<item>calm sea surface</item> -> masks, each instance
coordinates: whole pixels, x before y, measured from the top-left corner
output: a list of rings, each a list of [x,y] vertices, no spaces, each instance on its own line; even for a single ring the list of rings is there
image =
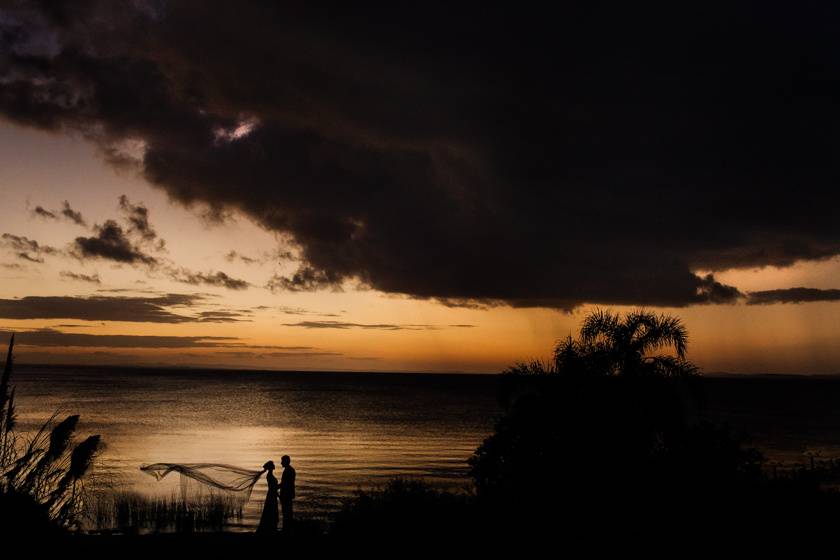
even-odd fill
[[[80,435],[101,434],[107,446],[100,459],[98,471],[122,489],[169,496],[179,490],[177,474],[158,482],[138,469],[141,464],[160,462],[185,463],[223,463],[258,470],[268,458],[278,463],[282,454],[290,454],[297,471],[297,510],[308,515],[323,515],[335,510],[343,499],[358,489],[380,486],[394,476],[420,477],[441,487],[456,488],[467,486],[467,458],[491,431],[497,413],[495,376],[451,375],[260,372],[28,366],[16,365],[13,381],[17,388],[19,421],[22,429],[35,430],[55,411],[81,415]],[[265,489],[264,478],[257,484],[245,512],[244,525],[256,525]]]
[[[107,446],[99,461],[98,472],[122,489],[170,496],[179,490],[177,475],[159,482],[138,470],[141,464],[160,462],[187,463],[225,463],[258,470],[268,458],[278,463],[281,455],[290,454],[298,473],[297,511],[310,516],[325,516],[356,490],[381,485],[394,476],[420,477],[444,488],[468,487],[466,459],[491,431],[497,412],[495,376],[222,371],[32,366],[16,365],[13,381],[17,388],[19,420],[23,429],[34,430],[55,411],[81,415],[80,435],[101,434]],[[840,457],[840,379],[776,378],[711,379],[705,380],[706,415],[714,421],[728,423],[737,435],[749,438],[748,443],[762,450],[771,462],[805,462],[809,456]],[[266,484],[260,480],[245,511],[244,528],[255,526]]]

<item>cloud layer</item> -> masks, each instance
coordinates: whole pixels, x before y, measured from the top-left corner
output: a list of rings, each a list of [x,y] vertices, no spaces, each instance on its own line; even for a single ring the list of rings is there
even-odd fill
[[[801,287],[793,287],[795,288],[779,289],[751,292],[746,303],[753,305],[764,305],[780,303],[790,303],[795,304],[813,302],[833,302],[840,301],[840,289],[821,289]]]
[[[282,290],[322,289],[354,278],[380,290],[463,305],[490,302],[572,308],[582,302],[678,306],[733,301],[743,296],[736,290],[693,272],[824,259],[840,253],[837,176],[840,75],[832,7],[786,9],[765,3],[747,10],[725,3],[563,3],[560,13],[432,3],[384,5],[363,13],[350,4],[323,13],[319,8],[252,2],[223,5],[189,2],[116,4],[102,0],[87,0],[66,4],[17,3],[0,14],[0,113],[17,123],[49,130],[76,129],[112,157],[128,141],[143,147],[133,158],[144,176],[175,199],[216,211],[240,210],[270,230],[292,235],[304,261],[297,273],[275,278],[269,287]],[[107,222],[93,236],[76,239],[79,252],[135,263],[144,257],[123,243],[120,227]],[[142,215],[133,227],[142,234]]]
[[[58,220],[60,215],[69,221],[78,225],[85,227],[88,226],[81,213],[75,210],[70,206],[69,202],[65,200],[60,211],[50,211],[39,205],[34,208],[31,212],[36,216],[50,220]]]
[[[165,294],[149,296],[29,296],[17,299],[0,299],[0,318],[21,320],[36,319],[71,319],[93,321],[115,321],[161,323],[210,322],[229,322],[233,320],[243,320],[248,317],[248,313],[219,310],[208,312],[200,311],[194,315],[193,308],[204,302],[204,297],[199,295],[177,294]]]
[[[55,255],[59,253],[58,249],[48,246],[40,244],[36,241],[23,236],[19,236],[8,233],[3,233],[0,237],[0,245],[10,249],[19,259],[34,263],[44,263],[44,255]]]
[[[75,239],[74,248],[76,254],[82,258],[100,258],[126,264],[136,264],[155,265],[157,260],[144,252],[130,241],[122,227],[113,220],[107,220],[103,225],[97,226],[95,235],[88,237],[80,236]]]
[[[248,281],[233,277],[222,271],[194,271],[178,266],[169,259],[161,256],[154,256],[149,252],[150,248],[159,254],[165,250],[166,242],[159,236],[150,222],[148,209],[142,204],[133,204],[126,195],[119,196],[119,208],[123,214],[127,229],[112,219],[107,220],[101,225],[97,224],[92,229],[93,236],[79,236],[64,250],[39,244],[36,240],[4,232],[0,238],[0,245],[10,250],[18,259],[40,264],[44,263],[44,255],[70,257],[80,260],[97,259],[144,268],[148,271],[162,272],[170,279],[184,284],[220,287],[232,290],[244,290],[252,286]],[[60,274],[63,278],[101,284],[98,274],[88,275],[65,271]],[[78,224],[87,227],[81,214],[70,207],[69,203],[65,200],[61,214]],[[224,256],[228,262],[238,259],[248,264],[265,262],[240,255],[233,250]],[[50,220],[58,220],[58,214],[37,205],[32,214]],[[273,278],[268,287],[272,286]]]
[[[219,337],[213,336],[203,337],[181,336],[129,335],[111,335],[76,333],[69,333],[54,329],[45,328],[34,330],[14,333],[18,344],[27,346],[50,347],[100,347],[123,348],[210,348],[227,347],[233,345],[238,338],[233,337]],[[4,332],[0,330],[0,334],[4,339],[14,334],[10,331]]]
[[[423,324],[402,324],[380,323],[360,323],[329,320],[310,320],[293,323],[286,323],[285,326],[299,327],[310,329],[337,329],[341,330],[352,329],[377,330],[437,330],[443,327],[437,325]],[[471,328],[475,325],[463,324],[447,325],[452,328]]]

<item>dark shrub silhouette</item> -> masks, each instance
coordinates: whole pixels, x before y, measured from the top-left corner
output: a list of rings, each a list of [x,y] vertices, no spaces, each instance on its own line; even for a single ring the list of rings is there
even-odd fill
[[[638,521],[641,508],[672,512],[660,521],[664,524],[686,515],[700,516],[709,508],[750,502],[766,484],[761,468],[763,459],[757,451],[743,449],[725,429],[701,421],[698,411],[701,402],[698,369],[686,360],[687,332],[678,318],[635,312],[623,317],[598,310],[584,320],[579,337],[558,343],[552,364],[520,364],[505,372],[500,397],[504,412],[497,422],[494,434],[487,438],[470,459],[471,474],[475,482],[478,501],[491,518],[502,516],[521,527],[545,527],[572,510],[577,521],[596,519],[628,526]],[[651,355],[652,350],[671,348],[671,355]]]
[[[471,501],[467,495],[440,491],[420,481],[403,479],[393,479],[383,489],[368,491],[358,491],[354,497],[346,502],[335,518],[331,533],[334,537],[347,538],[374,538],[380,541],[396,539],[402,536],[423,534],[439,538],[444,535],[456,533],[460,535],[473,532]]]

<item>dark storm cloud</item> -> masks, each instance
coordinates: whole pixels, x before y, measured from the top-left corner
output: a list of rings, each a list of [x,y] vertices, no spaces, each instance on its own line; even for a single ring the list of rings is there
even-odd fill
[[[96,227],[96,235],[89,237],[76,237],[74,244],[74,253],[81,258],[99,258],[127,264],[140,264],[152,266],[157,264],[157,260],[152,256],[145,253],[130,240],[121,226],[112,220],[108,220],[102,225]]]
[[[209,3],[194,1],[131,4],[82,0],[67,4],[16,3],[0,16],[0,113],[17,123],[47,130],[77,130],[107,153],[128,140],[143,144],[140,167],[144,176],[176,200],[217,213],[240,210],[268,229],[293,237],[304,263],[297,273],[272,279],[270,289],[319,290],[351,278],[383,291],[471,306],[501,303],[571,309],[582,302],[679,306],[739,300],[738,291],[694,272],[824,259],[840,253],[838,136],[834,133],[840,121],[840,52],[835,47],[838,6],[784,4],[572,2],[546,4],[555,11],[471,3],[393,3],[363,10],[349,2],[332,8],[265,2]]]
[[[72,319],[92,321],[115,321],[161,323],[210,322],[226,322],[231,317],[219,315],[223,311],[214,311],[215,315],[199,313],[195,316],[185,314],[192,308],[204,301],[204,296],[183,294],[165,294],[156,296],[142,297],[92,296],[85,297],[63,296],[29,296],[18,299],[0,299],[0,319]]]
[[[36,241],[23,236],[19,236],[7,233],[0,235],[0,245],[9,248],[20,259],[35,263],[44,263],[44,255],[55,255],[59,254],[58,249],[48,246],[40,244]]]
[[[790,303],[794,304],[812,302],[823,302],[840,301],[840,289],[821,289],[801,287],[793,287],[795,288],[779,289],[751,292],[748,295],[747,303],[753,305],[760,305],[782,303]]]
[[[61,271],[60,276],[65,279],[78,281],[96,284],[102,284],[98,273],[91,275],[81,273],[77,273],[69,271]]]

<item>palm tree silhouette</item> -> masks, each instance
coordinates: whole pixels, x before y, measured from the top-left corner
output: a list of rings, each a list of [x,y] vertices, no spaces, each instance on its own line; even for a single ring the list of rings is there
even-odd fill
[[[679,318],[640,310],[623,315],[603,310],[595,310],[586,317],[581,327],[578,341],[570,336],[555,348],[553,368],[557,374],[567,374],[680,377],[694,375],[698,369],[685,358],[688,339],[687,330]],[[671,349],[673,354],[650,355],[656,350]]]

